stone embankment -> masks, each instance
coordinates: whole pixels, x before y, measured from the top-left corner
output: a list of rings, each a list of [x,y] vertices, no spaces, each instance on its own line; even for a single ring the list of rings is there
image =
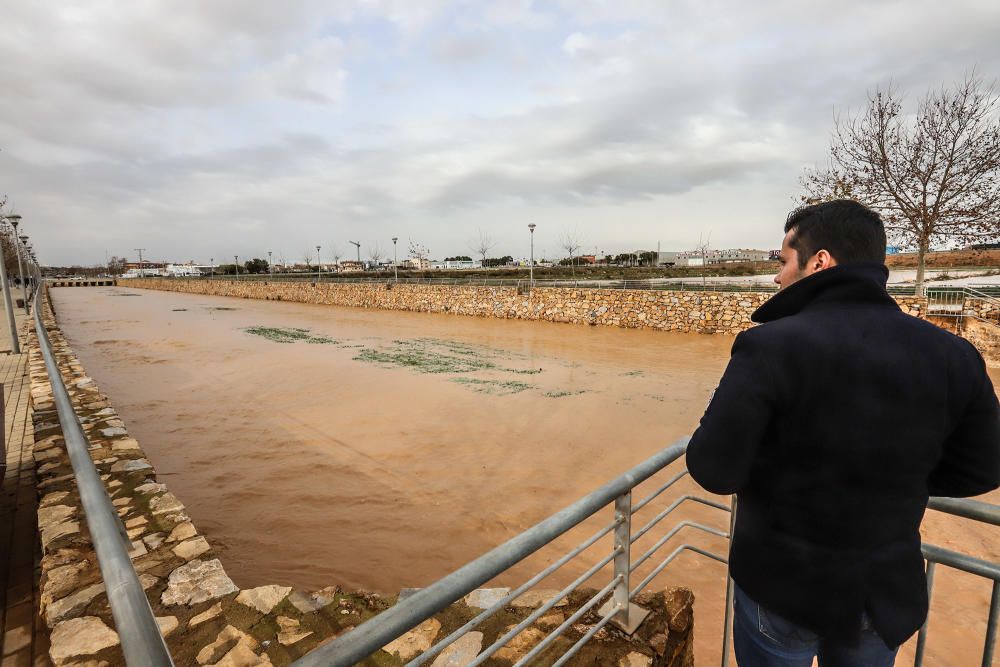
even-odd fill
[[[329,283],[202,280],[131,279],[121,285],[139,288],[236,297],[393,310],[445,313],[475,316],[653,329],[684,332],[736,334],[752,326],[750,315],[772,295],[757,293],[619,290],[587,288],[536,287],[528,294],[522,294],[514,287],[462,286],[380,283]],[[926,310],[926,299],[896,298],[905,311],[918,317]]]
[[[211,542],[199,533],[181,500],[158,480],[154,467],[108,400],[71,351],[49,310],[44,316],[58,364],[76,412],[89,439],[90,455],[129,535],[133,564],[176,664],[238,667],[285,665],[392,605],[396,599],[363,592],[346,592],[335,586],[309,593],[274,584],[241,590],[227,573]],[[55,665],[117,666],[125,664],[77,490],[37,339],[29,337],[31,391],[39,497],[38,521],[41,544],[41,617],[51,632],[50,658]],[[632,638],[611,627],[603,628],[569,665],[676,666],[693,665],[693,595],[684,588],[674,588],[639,598],[638,602],[655,611]],[[507,593],[507,589],[479,589],[397,640],[363,663],[367,665],[399,665],[424,651]],[[557,594],[555,590],[530,591],[436,658],[431,667],[463,665]],[[484,664],[510,666],[568,619],[590,595],[580,590],[555,605]],[[592,610],[581,617],[539,658],[546,664],[585,634],[598,619]]]

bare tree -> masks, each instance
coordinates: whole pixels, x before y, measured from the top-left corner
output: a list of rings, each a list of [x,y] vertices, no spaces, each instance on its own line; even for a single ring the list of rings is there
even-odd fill
[[[429,254],[429,249],[423,245],[410,239],[408,242],[408,249],[409,255],[417,260],[418,264],[418,269],[422,268],[423,260],[427,258]]]
[[[379,263],[383,256],[380,244],[376,241],[370,248],[368,254],[370,260],[376,265],[376,269],[380,271]]]
[[[574,230],[573,232],[566,232],[561,241],[561,246],[569,255],[572,274],[575,278],[575,260],[574,256],[577,250],[579,250],[582,245],[578,232]]]
[[[107,270],[110,275],[118,275],[124,272],[125,266],[127,262],[127,258],[112,255],[108,260],[107,265]]]
[[[333,261],[334,266],[335,270],[338,270],[341,256],[339,247],[334,243],[328,244],[328,251],[329,255]]]
[[[702,268],[701,272],[703,280],[703,287],[707,282],[706,274],[708,262],[708,255],[711,250],[711,234],[710,232],[706,235],[700,233],[698,242],[695,247],[695,251],[702,258]]]
[[[889,237],[903,246],[915,246],[918,254],[916,286],[918,294],[923,294],[926,254],[934,244],[988,242],[1000,237],[1000,101],[992,88],[972,73],[954,86],[928,92],[918,103],[915,116],[903,114],[902,99],[893,89],[877,90],[862,113],[846,120],[836,117],[828,169],[806,171],[801,180],[806,193],[801,201],[811,203],[844,197],[853,199],[876,209],[884,219]]]
[[[312,251],[309,249],[307,249],[304,254],[303,259],[306,266],[307,270],[311,267],[311,263]]]
[[[482,263],[481,265],[485,267],[488,254],[496,245],[495,240],[484,230],[480,229],[478,233],[478,238],[470,242],[470,249],[481,257]]]

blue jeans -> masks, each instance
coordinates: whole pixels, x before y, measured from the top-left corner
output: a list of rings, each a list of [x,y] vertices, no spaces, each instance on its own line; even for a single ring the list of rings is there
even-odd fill
[[[811,667],[814,657],[818,657],[820,667],[892,667],[897,650],[889,648],[873,629],[866,613],[862,620],[862,633],[859,643],[854,646],[825,641],[818,635],[762,608],[736,585],[734,599],[734,644],[737,662],[740,667]]]

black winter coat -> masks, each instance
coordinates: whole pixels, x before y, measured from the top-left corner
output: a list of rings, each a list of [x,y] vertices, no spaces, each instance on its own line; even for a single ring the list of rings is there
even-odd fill
[[[738,509],[730,551],[730,574],[745,592],[765,608],[829,638],[850,641],[859,635],[862,612],[867,610],[878,633],[891,646],[900,645],[921,626],[929,610],[919,528],[929,495],[961,497],[984,493],[1000,486],[1000,407],[981,355],[969,342],[926,321],[904,314],[884,289],[889,271],[880,264],[849,264],[821,271],[788,286],[759,308],[752,319],[763,324],[737,335],[728,366],[687,451],[687,464],[692,477],[713,494],[737,493]]]

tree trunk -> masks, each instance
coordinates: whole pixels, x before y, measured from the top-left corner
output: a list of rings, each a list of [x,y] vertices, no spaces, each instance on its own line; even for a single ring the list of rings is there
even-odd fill
[[[917,270],[915,284],[915,295],[922,298],[925,294],[925,270],[926,256],[929,246],[929,240],[925,237],[919,240],[917,258]]]

